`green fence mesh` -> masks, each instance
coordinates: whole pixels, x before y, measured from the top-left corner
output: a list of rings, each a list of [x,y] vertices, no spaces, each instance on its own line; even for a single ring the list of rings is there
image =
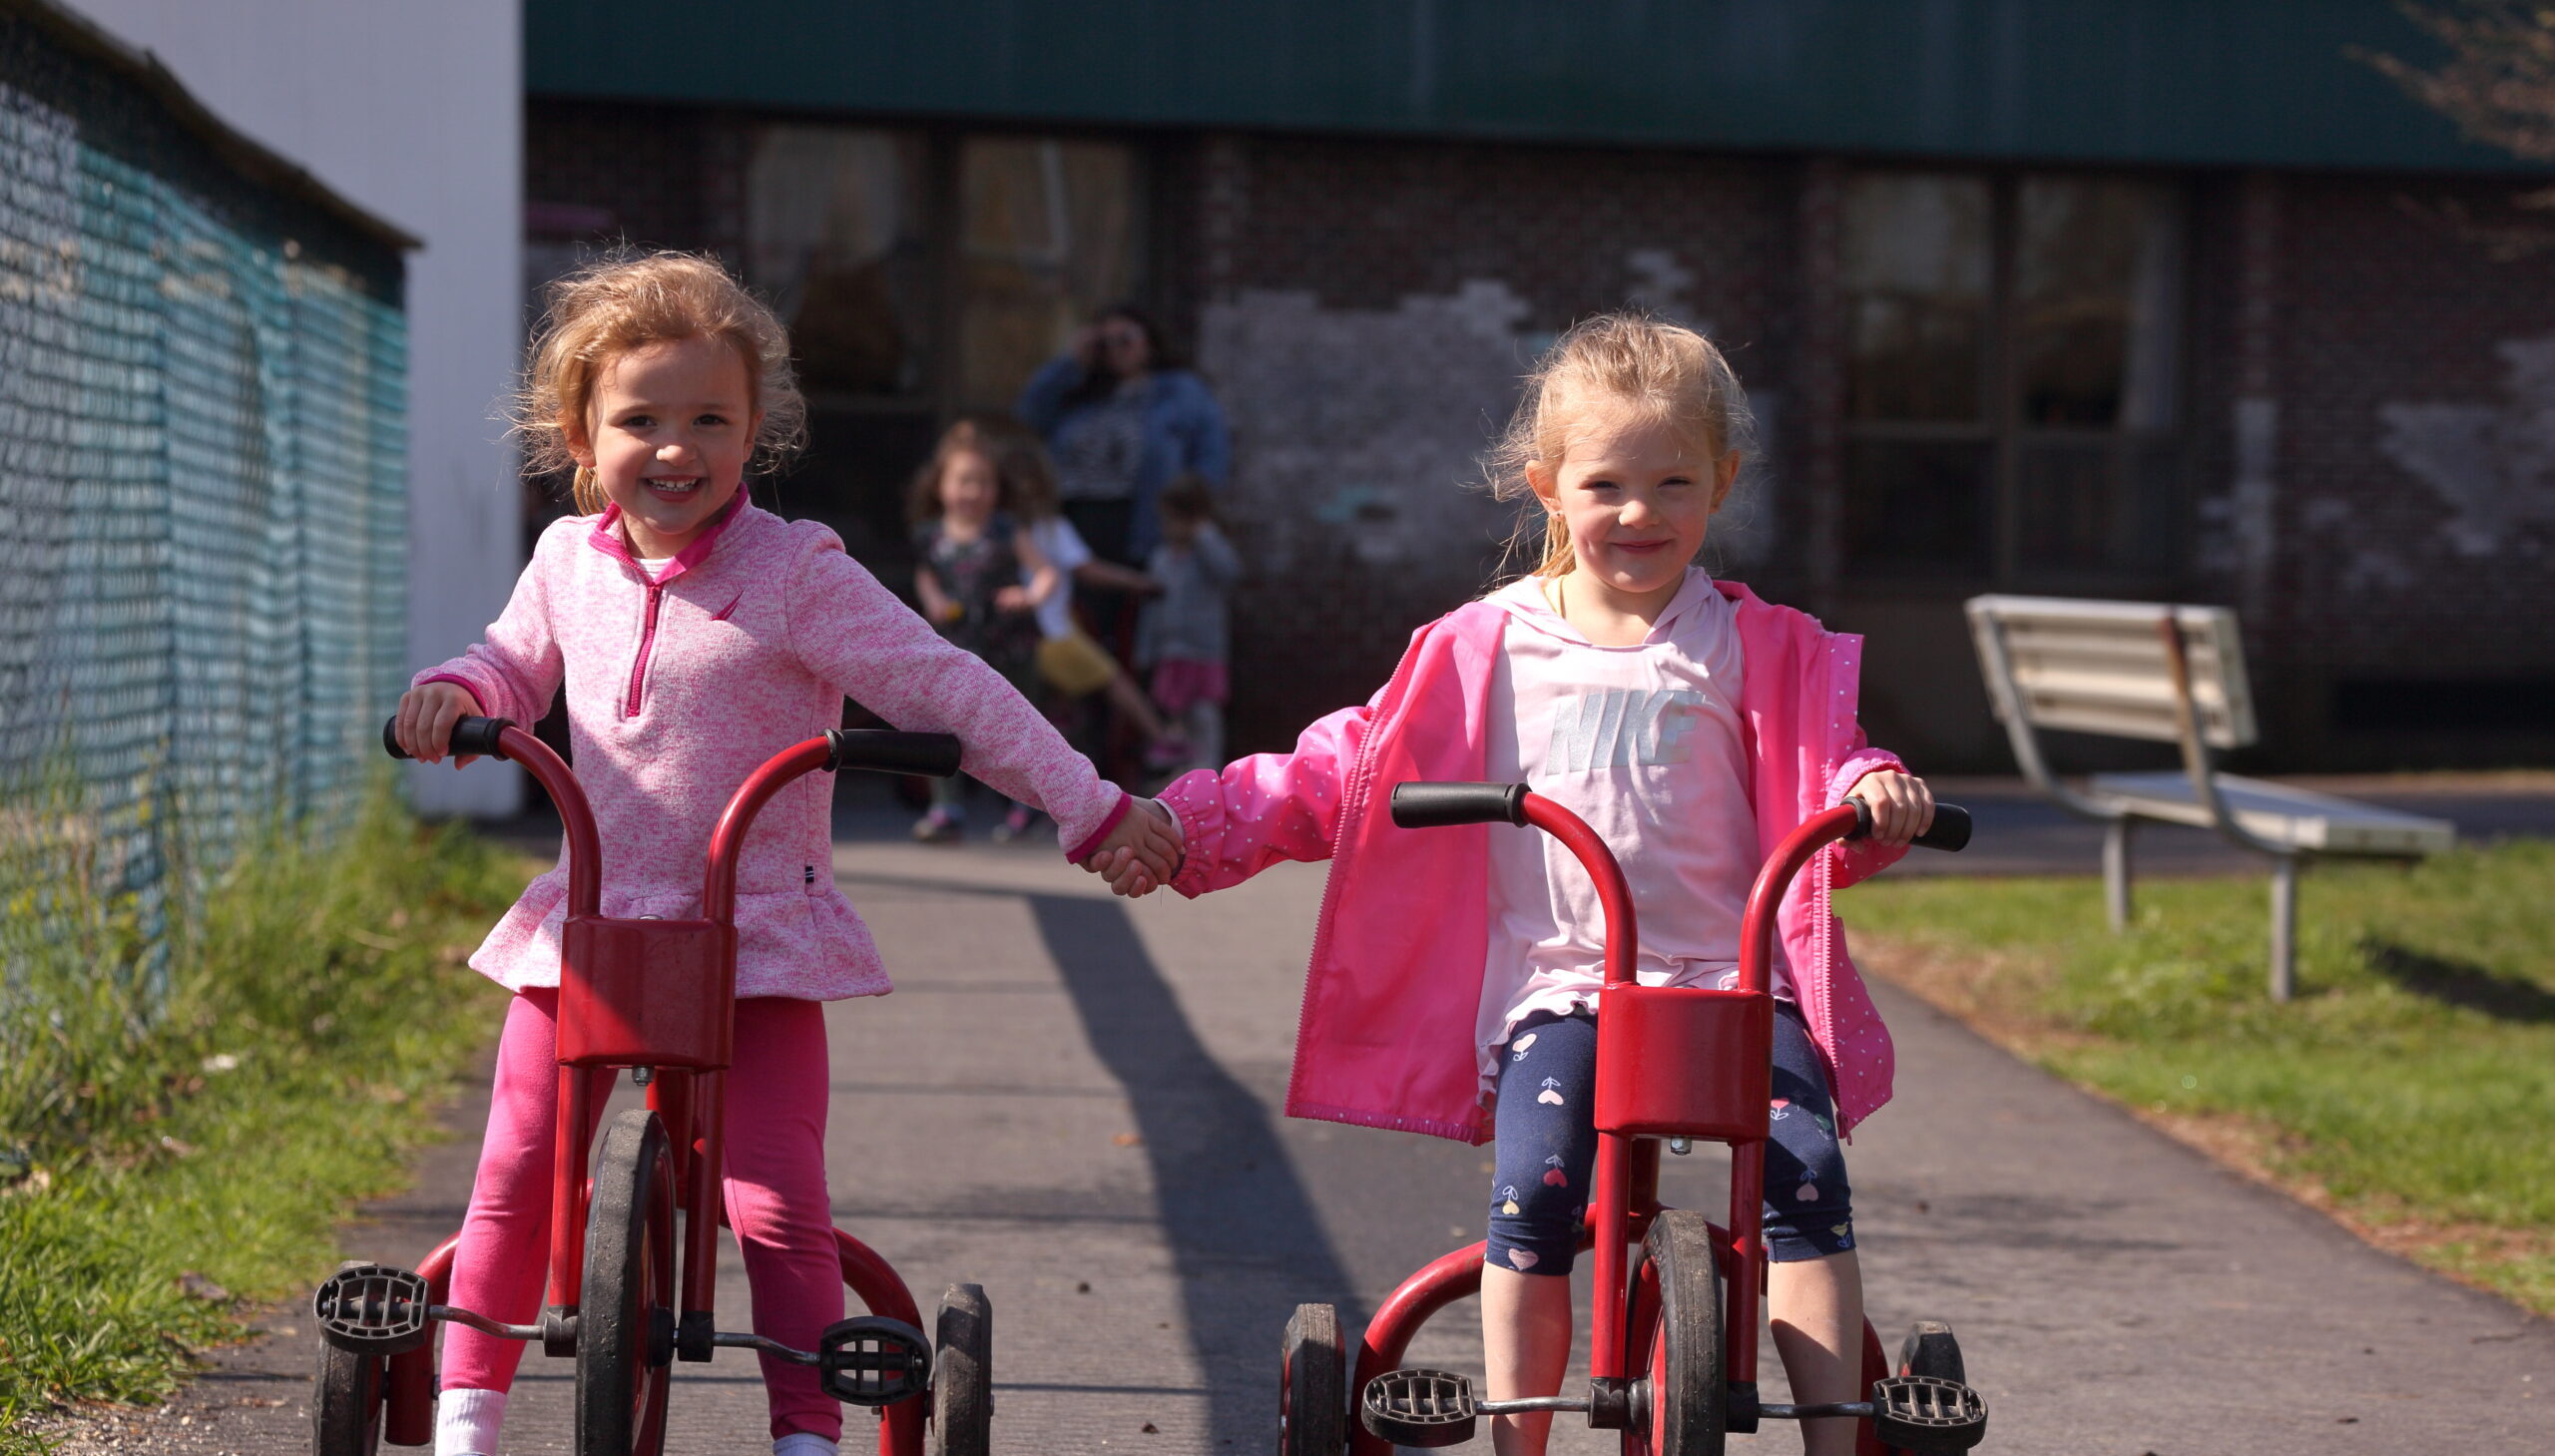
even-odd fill
[[[164,965],[173,896],[223,863],[239,839],[278,815],[323,828],[349,817],[378,727],[403,682],[404,340],[396,249],[226,163],[220,140],[149,89],[18,16],[0,15],[0,833],[11,960],[73,903],[114,906],[137,946],[125,972],[150,982]]]

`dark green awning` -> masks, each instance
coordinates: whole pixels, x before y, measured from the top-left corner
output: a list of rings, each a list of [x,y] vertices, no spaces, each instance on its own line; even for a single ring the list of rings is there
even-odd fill
[[[527,89],[534,95],[1073,125],[1301,131],[1724,149],[2168,165],[2406,170],[2525,170],[2502,153],[2472,144],[2348,53],[2354,45],[2427,59],[2433,48],[2386,0],[527,0]]]

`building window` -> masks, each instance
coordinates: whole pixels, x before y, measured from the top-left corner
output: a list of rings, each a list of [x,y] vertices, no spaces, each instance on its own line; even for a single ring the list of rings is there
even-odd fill
[[[779,487],[788,509],[833,525],[856,556],[894,577],[904,563],[904,485],[940,429],[960,414],[1005,415],[1034,370],[1065,347],[1088,314],[1142,285],[1141,157],[1133,147],[1104,141],[898,128],[787,124],[758,130],[748,169],[744,264],[747,280],[773,301],[789,330],[811,414],[811,452]]]
[[[1846,317],[1845,547],[1848,570],[1872,578],[1934,577],[1962,583],[2169,581],[2179,567],[2180,514],[2178,410],[2183,231],[2179,192],[2167,185],[2100,177],[2029,175],[2009,178],[1889,171],[1850,178],[1843,199],[1840,267]]]

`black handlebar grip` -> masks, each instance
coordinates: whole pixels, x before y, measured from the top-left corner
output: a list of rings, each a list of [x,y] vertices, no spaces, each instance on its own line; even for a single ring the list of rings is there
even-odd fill
[[[1936,802],[1932,821],[1926,831],[1914,837],[1910,842],[1914,846],[1956,853],[1970,842],[1973,825],[1971,813],[1960,805]]]
[[[851,769],[946,777],[959,771],[963,748],[959,737],[949,733],[835,728],[825,732],[831,749],[823,766],[827,772]]]
[[[1522,826],[1527,823],[1524,804],[1528,789],[1523,783],[1405,781],[1394,786],[1389,803],[1392,822],[1404,828],[1438,827],[1476,823],[1503,822]]]
[[[1963,806],[1937,801],[1929,828],[1909,840],[1910,846],[1954,852],[1964,849],[1971,837],[1973,822],[1970,812]],[[1872,823],[1870,806],[1858,796],[1847,799],[1857,810],[1857,827],[1845,838],[1858,839],[1868,834]]]
[[[448,751],[454,755],[482,755],[505,758],[498,740],[504,730],[513,726],[512,721],[503,718],[463,717],[455,722],[448,740]],[[401,749],[396,737],[396,716],[385,722],[382,733],[382,743],[389,757],[407,761],[414,756]]]

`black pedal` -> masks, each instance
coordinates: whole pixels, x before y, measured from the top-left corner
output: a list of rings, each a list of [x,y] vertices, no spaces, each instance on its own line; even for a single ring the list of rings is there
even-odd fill
[[[1925,1376],[1899,1376],[1876,1381],[1871,1389],[1875,1433],[1883,1445],[1924,1456],[1950,1456],[1977,1446],[1983,1438],[1988,1414],[1981,1396],[1961,1382]]]
[[[424,1344],[431,1338],[429,1281],[414,1272],[387,1266],[356,1263],[344,1266],[320,1285],[313,1298],[313,1312],[328,1343],[353,1354],[383,1357],[395,1355]]]
[[[1360,1417],[1367,1432],[1398,1446],[1429,1448],[1460,1444],[1473,1438],[1477,1420],[1476,1402],[1467,1376],[1436,1370],[1408,1368],[1391,1371],[1370,1380],[1362,1394]]]
[[[930,1384],[932,1353],[928,1340],[917,1327],[889,1317],[865,1315],[839,1321],[822,1332],[818,1343],[820,1383],[825,1393],[839,1401],[865,1407],[882,1407],[923,1392]]]

